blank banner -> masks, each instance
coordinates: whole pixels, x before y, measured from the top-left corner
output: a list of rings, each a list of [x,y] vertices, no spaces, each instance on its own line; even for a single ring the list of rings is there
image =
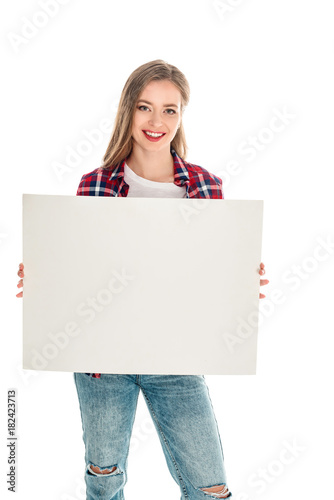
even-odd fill
[[[260,283],[259,267],[261,259],[263,200],[186,199],[105,197],[23,194],[23,263],[25,267],[23,302],[23,369],[99,373],[144,374],[256,374],[256,363]]]

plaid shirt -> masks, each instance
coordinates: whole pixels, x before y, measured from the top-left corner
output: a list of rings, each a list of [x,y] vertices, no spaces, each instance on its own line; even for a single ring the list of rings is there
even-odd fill
[[[224,199],[222,180],[202,167],[189,163],[184,160],[171,148],[171,152],[174,162],[174,184],[178,186],[186,186],[186,198],[201,198]],[[126,197],[128,194],[129,186],[124,180],[124,167],[127,157],[111,169],[104,169],[100,167],[82,176],[76,195],[79,196],[113,196]],[[100,378],[101,374],[95,373],[86,373],[95,378]]]

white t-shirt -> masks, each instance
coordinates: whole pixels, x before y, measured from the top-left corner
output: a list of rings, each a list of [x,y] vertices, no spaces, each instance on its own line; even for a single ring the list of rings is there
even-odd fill
[[[186,198],[186,186],[178,186],[171,182],[162,182],[152,181],[139,176],[125,163],[124,168],[124,180],[129,186],[129,188],[127,196],[132,197],[150,197],[180,198]]]

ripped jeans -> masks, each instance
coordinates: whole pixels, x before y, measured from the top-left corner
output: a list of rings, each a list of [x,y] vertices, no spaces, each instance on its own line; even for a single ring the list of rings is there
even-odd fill
[[[182,500],[207,500],[211,498],[228,498],[232,496],[227,486],[223,451],[217,424],[207,386],[203,375],[147,375],[101,374],[101,378],[95,378],[88,374],[75,372],[74,376],[80,407],[85,448],[85,477],[87,500],[124,500],[124,487],[127,480],[127,464],[130,441],[139,392],[141,390],[159,437],[170,473],[180,488]]]

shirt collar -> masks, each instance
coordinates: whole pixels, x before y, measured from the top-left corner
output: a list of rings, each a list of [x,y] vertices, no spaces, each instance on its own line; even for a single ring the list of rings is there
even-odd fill
[[[173,157],[174,165],[174,184],[181,186],[186,183],[189,183],[189,174],[188,170],[186,166],[186,162],[177,154],[173,148],[171,148],[171,153]],[[113,170],[109,178],[109,180],[120,178],[121,181],[124,177],[124,167],[127,157],[119,163]]]

